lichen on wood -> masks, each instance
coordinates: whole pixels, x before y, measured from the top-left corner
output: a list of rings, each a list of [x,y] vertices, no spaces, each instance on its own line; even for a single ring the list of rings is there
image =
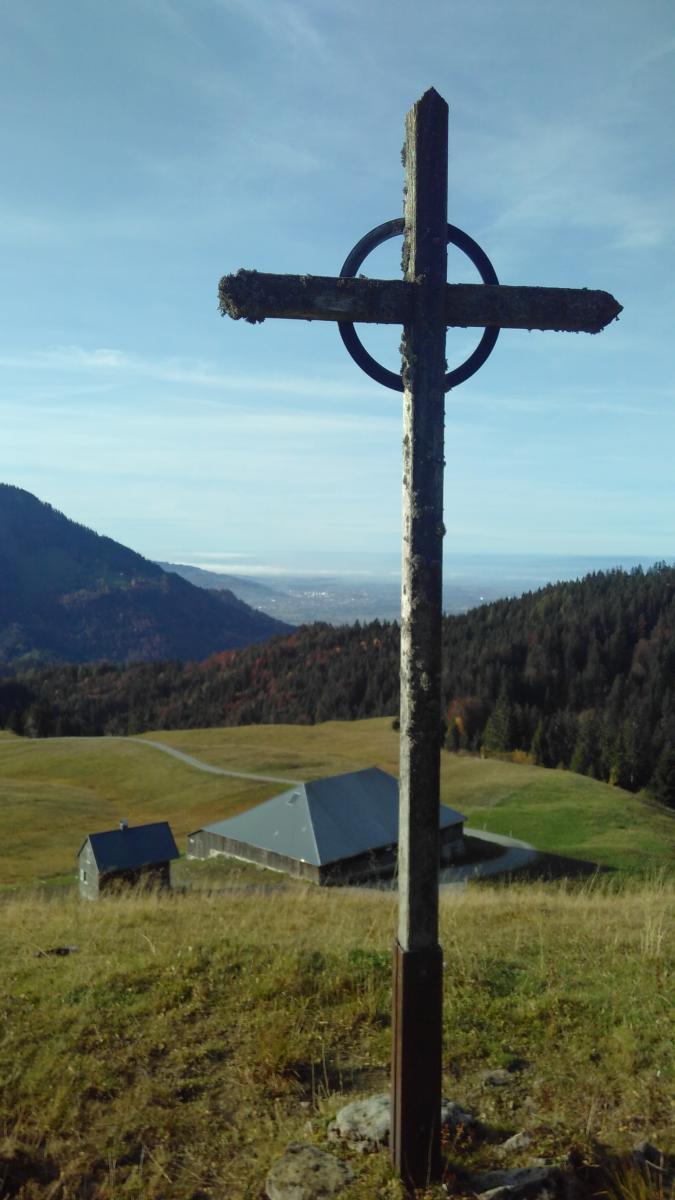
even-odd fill
[[[404,240],[403,261],[406,279],[383,280],[364,277],[333,277],[275,274],[244,270],[222,277],[219,287],[219,306],[223,315],[257,324],[269,317],[289,319],[325,320],[406,325],[411,321],[425,285],[424,274],[408,271],[408,245]],[[476,284],[450,284],[442,282],[442,309],[446,326],[483,328],[498,327],[597,333],[623,311],[617,301],[607,292],[594,290]]]

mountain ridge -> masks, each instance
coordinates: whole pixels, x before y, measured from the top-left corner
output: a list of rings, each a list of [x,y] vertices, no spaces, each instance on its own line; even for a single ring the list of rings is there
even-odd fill
[[[264,584],[245,576],[224,574],[187,564],[156,560],[156,564],[167,573],[175,574],[196,586],[211,591],[228,591],[251,607],[263,611],[265,603],[274,604],[279,595],[276,591]]]
[[[127,547],[73,520],[25,490],[2,482],[0,492],[0,668],[5,670],[38,663],[107,660],[120,663],[168,658],[192,659],[250,644],[290,630],[290,626],[253,609],[229,590],[206,592]]]

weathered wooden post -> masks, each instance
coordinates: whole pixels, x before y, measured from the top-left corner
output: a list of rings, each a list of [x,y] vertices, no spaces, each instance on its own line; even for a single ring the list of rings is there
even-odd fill
[[[419,1183],[438,1177],[440,1166],[440,1124],[442,1045],[442,954],[438,941],[439,808],[440,791],[441,659],[445,356],[446,329],[443,305],[447,271],[447,173],[448,107],[443,99],[431,90],[413,108],[406,119],[405,163],[406,173],[403,262],[406,280],[418,285],[412,319],[405,323],[402,344],[404,397],[402,534],[403,538],[400,677],[401,683],[399,801],[399,922],[394,954],[391,1145],[394,1164],[403,1178]]]
[[[447,103],[431,88],[406,117],[406,185],[404,219],[389,221],[364,236],[346,259],[339,277],[283,276],[244,271],[222,278],[219,291],[221,311],[256,323],[268,317],[335,320],[351,357],[374,379],[404,394],[403,481],[403,563],[401,629],[401,719],[399,853],[399,923],[394,955],[391,1142],[393,1162],[404,1181],[414,1187],[439,1177],[442,1046],[442,953],[438,941],[438,897],[441,703],[441,604],[443,523],[444,393],[471,376],[486,360],[502,327],[598,332],[618,315],[622,307],[608,293],[585,290],[501,286],[487,256],[469,236],[447,223]],[[404,325],[401,376],[385,369],[366,352],[353,329],[354,321]],[[367,254],[384,240],[404,233],[404,280],[383,281],[355,277]],[[448,325],[484,328],[480,343],[463,365],[445,373],[445,332]],[[462,248],[478,269],[483,284],[453,285],[446,282],[447,242]]]

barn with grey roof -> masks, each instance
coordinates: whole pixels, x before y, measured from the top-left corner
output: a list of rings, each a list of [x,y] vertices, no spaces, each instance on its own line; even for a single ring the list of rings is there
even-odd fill
[[[133,886],[142,883],[148,886],[170,887],[170,862],[180,857],[168,821],[159,822],[131,827],[124,819],[116,829],[88,835],[78,852],[79,872],[79,891],[81,896],[88,899],[96,899],[104,893],[120,886]]]
[[[363,880],[391,875],[396,867],[399,807],[398,782],[395,777],[377,768],[363,770],[299,784],[237,816],[210,824],[188,836],[187,857],[203,859],[221,855],[242,859],[324,884]],[[463,815],[444,805],[439,805],[440,863],[444,865],[463,857]]]

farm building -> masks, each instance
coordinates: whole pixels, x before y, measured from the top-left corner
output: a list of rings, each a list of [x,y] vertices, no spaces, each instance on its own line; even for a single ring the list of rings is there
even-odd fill
[[[298,785],[240,815],[206,826],[188,836],[187,857],[205,859],[219,855],[238,858],[325,884],[356,881],[392,875],[396,865],[398,837],[398,782],[395,777],[377,768],[315,780]],[[439,818],[442,865],[461,858],[464,852],[463,831],[464,816],[441,804]]]
[[[88,835],[78,853],[80,897],[96,899],[107,891],[120,886],[133,886],[142,882],[151,886],[170,887],[170,862],[180,857],[168,822],[160,822],[132,827],[122,820],[117,829]]]

